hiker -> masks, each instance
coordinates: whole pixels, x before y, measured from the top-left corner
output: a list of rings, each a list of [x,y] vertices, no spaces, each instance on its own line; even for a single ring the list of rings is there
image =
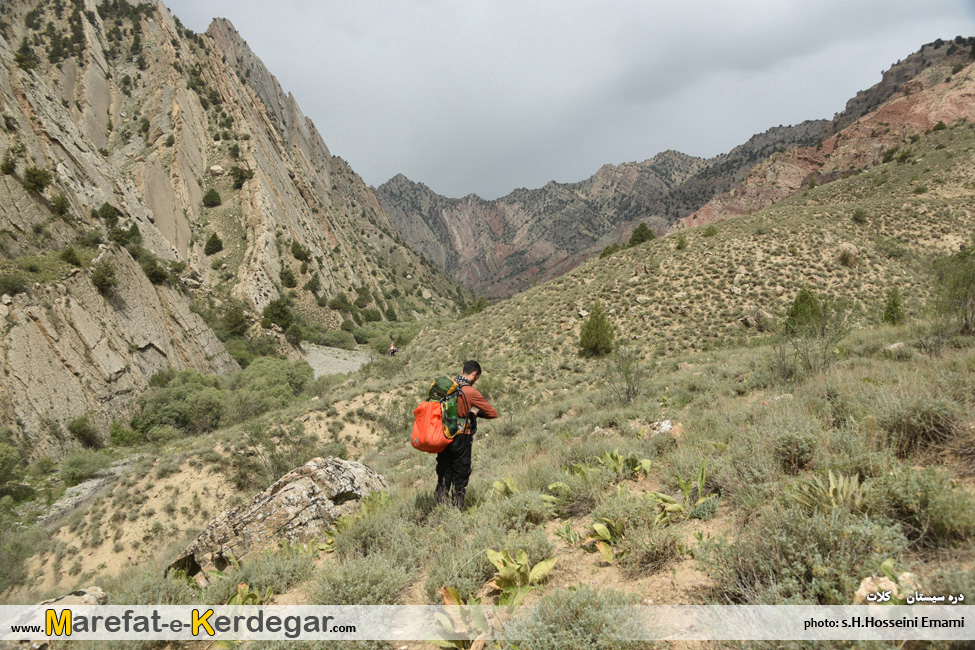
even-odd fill
[[[391,357],[395,356],[396,352],[397,352],[398,348],[396,347],[394,342],[391,342],[388,352],[389,356]]]
[[[454,491],[450,502],[461,510],[465,510],[465,493],[471,473],[472,441],[477,428],[477,418],[493,419],[498,417],[498,413],[477,389],[473,386],[481,374],[481,367],[476,360],[467,360],[463,367],[462,374],[453,379],[459,386],[460,394],[457,401],[457,416],[468,418],[463,428],[445,450],[437,454],[436,472],[438,477],[435,499],[438,504],[447,502],[452,487]]]

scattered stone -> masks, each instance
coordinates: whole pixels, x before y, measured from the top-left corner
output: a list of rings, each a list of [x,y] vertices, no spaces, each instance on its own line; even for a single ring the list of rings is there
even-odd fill
[[[916,574],[905,572],[899,575],[896,584],[885,576],[871,576],[863,579],[854,596],[854,605],[865,605],[869,603],[867,596],[878,592],[889,591],[893,599],[905,600],[907,595],[920,590],[920,585]]]
[[[885,351],[891,352],[895,351],[904,347],[904,342],[897,342],[885,347]]]
[[[686,298],[687,296],[687,292],[685,291],[680,291],[673,295],[674,299],[680,300]]]
[[[737,322],[746,328],[755,329],[762,332],[766,331],[770,328],[772,320],[772,315],[765,311],[760,309],[756,309],[739,318]]]
[[[190,576],[198,576],[198,582],[207,583],[200,571],[213,569],[222,570],[230,564],[229,555],[239,561],[256,552],[283,541],[299,545],[322,535],[339,516],[351,514],[358,509],[361,499],[370,493],[389,488],[386,479],[361,463],[331,457],[315,458],[286,475],[247,502],[225,511],[208,525],[203,531],[165,571],[181,570]]]
[[[777,285],[773,290],[775,295],[778,296],[782,296],[785,292],[785,288],[780,285]]]
[[[421,297],[425,300],[429,300],[433,297],[430,291],[424,288],[421,293]]]
[[[680,371],[690,370],[696,367],[695,365],[687,362],[680,362],[677,367]]]
[[[9,312],[9,308],[5,305],[0,304],[0,318],[5,318],[8,316]]]
[[[646,434],[650,436],[666,435],[675,440],[679,440],[683,436],[684,430],[682,424],[669,420],[664,420],[651,423],[646,430]]]
[[[9,305],[12,304],[12,300],[11,296],[7,294],[3,294],[0,298],[0,302],[5,305]]]
[[[736,286],[732,286],[731,288],[730,286],[730,290],[734,295],[739,296],[743,293],[740,287]]]
[[[582,318],[587,318],[589,315],[589,311],[580,309],[577,314]]]
[[[648,296],[642,295],[638,295],[635,299],[637,303],[642,304],[646,304],[652,302],[652,299]]]
[[[573,329],[574,325],[574,319],[563,319],[560,323],[560,327],[562,331],[569,331]]]
[[[210,169],[211,174],[217,176],[224,174],[224,169],[219,165],[212,165]]]
[[[844,242],[839,245],[837,258],[847,257],[851,262],[855,262],[859,256],[859,250],[853,243]]]

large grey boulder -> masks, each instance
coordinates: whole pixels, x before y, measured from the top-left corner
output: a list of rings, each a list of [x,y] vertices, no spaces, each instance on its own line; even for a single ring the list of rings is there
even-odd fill
[[[227,510],[210,523],[204,530],[166,570],[183,570],[187,575],[194,576],[205,570],[223,570],[230,562],[229,557],[240,560],[249,554],[287,541],[293,544],[299,544],[321,536],[339,516],[350,514],[357,510],[363,497],[371,493],[389,488],[386,479],[361,463],[331,457],[315,458],[289,473],[245,503]]]

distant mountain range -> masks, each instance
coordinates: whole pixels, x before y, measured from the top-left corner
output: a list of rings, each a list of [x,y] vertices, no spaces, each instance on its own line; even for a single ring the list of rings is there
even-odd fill
[[[536,283],[552,279],[599,253],[606,245],[626,240],[638,223],[645,222],[658,234],[663,234],[678,222],[684,225],[713,221],[768,205],[769,201],[795,191],[816,172],[825,180],[876,160],[884,146],[879,140],[872,153],[853,153],[841,165],[836,157],[831,166],[815,161],[822,151],[849,136],[839,134],[896,96],[927,85],[934,76],[944,81],[945,72],[967,62],[972,53],[972,39],[959,38],[954,41],[936,41],[892,66],[875,86],[857,94],[835,118],[771,128],[724,154],[705,160],[673,151],[663,152],[644,162],[607,165],[582,182],[563,184],[552,182],[537,190],[519,189],[502,198],[490,202],[473,195],[456,200],[442,196],[400,174],[377,189],[378,198],[403,240],[475,293],[494,299],[510,296]],[[761,177],[783,173],[784,160],[794,167],[783,181],[768,181],[780,188],[754,200],[742,200],[741,184],[762,185]],[[912,118],[927,129],[943,117],[951,120],[965,111],[961,109],[939,112],[932,107],[928,118]],[[892,142],[902,135],[897,114],[890,114],[887,141]],[[780,161],[772,172],[761,165],[770,160]]]

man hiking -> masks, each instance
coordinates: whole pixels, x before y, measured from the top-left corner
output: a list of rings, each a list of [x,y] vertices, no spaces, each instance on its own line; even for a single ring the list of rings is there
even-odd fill
[[[465,361],[461,375],[457,376],[454,380],[459,386],[460,394],[457,400],[457,413],[459,417],[466,417],[467,421],[462,429],[444,451],[437,454],[436,472],[438,480],[434,498],[438,504],[447,502],[449,497],[452,504],[464,511],[466,489],[471,473],[472,441],[477,428],[477,418],[493,419],[498,417],[498,413],[477,389],[473,386],[481,374],[481,367],[476,360]],[[452,497],[449,495],[452,487]]]

